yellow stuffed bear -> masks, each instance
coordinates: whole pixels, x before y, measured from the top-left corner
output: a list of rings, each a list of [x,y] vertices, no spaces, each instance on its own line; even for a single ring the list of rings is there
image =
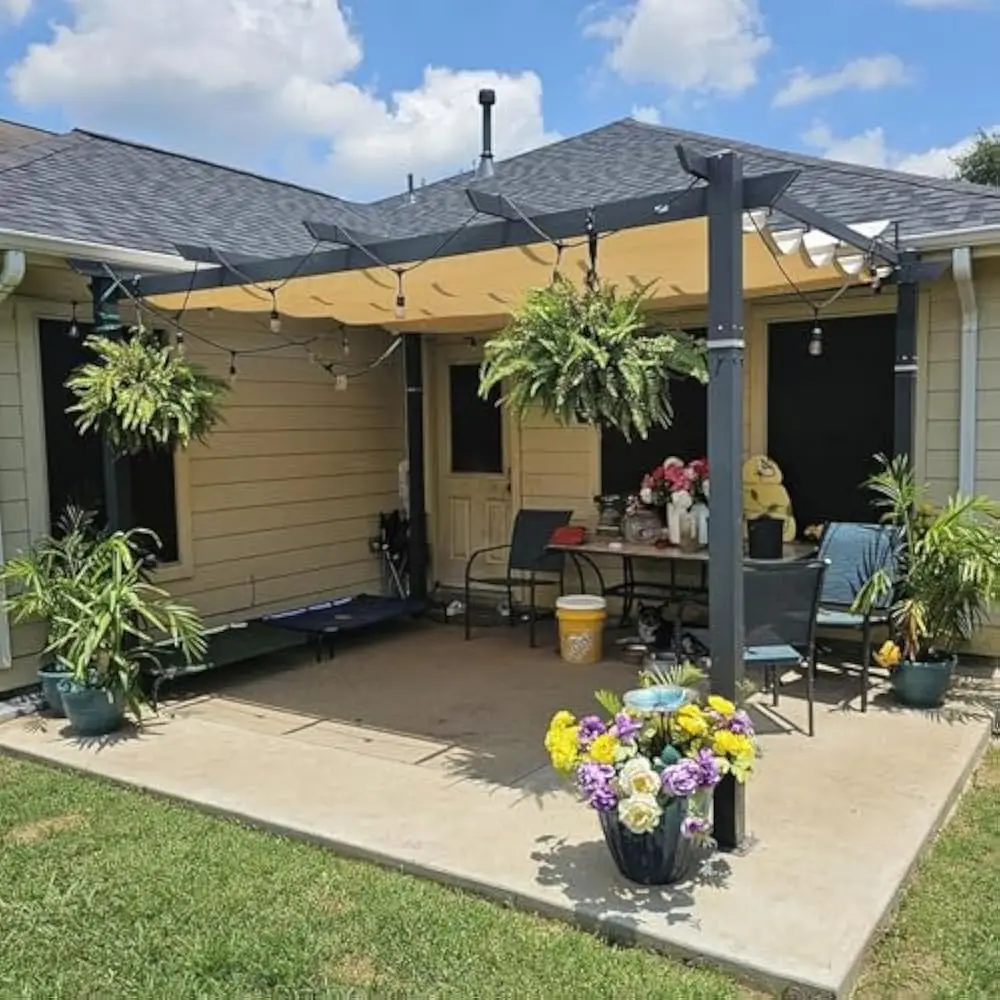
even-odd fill
[[[763,455],[754,455],[745,462],[742,473],[744,517],[744,532],[746,532],[746,521],[766,514],[784,520],[783,539],[786,544],[795,540],[797,530],[789,495],[784,485],[782,472],[773,460]]]

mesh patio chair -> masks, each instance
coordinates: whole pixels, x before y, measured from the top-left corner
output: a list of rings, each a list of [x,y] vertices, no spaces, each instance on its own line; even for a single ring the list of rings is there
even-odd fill
[[[850,629],[862,633],[861,668],[861,709],[866,712],[872,651],[872,627],[887,622],[892,595],[888,593],[868,615],[852,611],[851,607],[860,589],[875,571],[891,567],[898,529],[890,525],[834,522],[827,526],[821,539],[818,557],[829,562],[821,596],[817,624],[824,629]]]
[[[760,667],[764,671],[765,687],[771,689],[773,705],[779,705],[779,670],[796,669],[805,674],[808,709],[808,735],[814,736],[815,631],[819,598],[827,565],[819,559],[794,561],[745,560],[743,572],[744,594],[744,663],[747,668]],[[710,636],[708,628],[685,629],[684,635],[707,647]]]
[[[508,619],[511,625],[515,622],[514,600],[514,588],[528,586],[529,645],[534,648],[538,610],[536,601],[538,586],[557,586],[562,589],[564,553],[550,551],[548,547],[553,531],[568,524],[572,516],[572,510],[520,510],[516,516],[509,544],[481,549],[473,553],[466,565],[464,595],[464,622],[466,639],[471,638],[471,593],[473,585],[505,588],[507,597]],[[474,563],[485,554],[509,550],[504,575],[474,575]]]
[[[805,673],[808,708],[808,734],[814,736],[815,636],[820,595],[828,567],[823,559],[806,561],[780,562],[747,560],[744,564],[745,663],[749,666],[762,666],[770,678],[774,706],[779,704],[779,669],[794,668]]]

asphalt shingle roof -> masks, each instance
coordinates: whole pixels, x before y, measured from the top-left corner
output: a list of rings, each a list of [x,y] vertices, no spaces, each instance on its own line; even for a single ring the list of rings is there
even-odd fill
[[[365,205],[253,174],[87,132],[76,131],[61,135],[39,133],[28,143],[0,151],[0,227],[137,249],[171,253],[181,243],[212,246],[225,251],[259,257],[284,256],[307,252],[313,245],[302,224],[306,219],[341,224],[366,233],[400,236],[452,230],[471,216],[464,191],[474,178],[469,172],[419,188],[413,203],[403,194]],[[793,167],[803,171],[789,191],[803,202],[848,224],[885,218],[899,223],[902,236],[1000,223],[1000,189],[833,162],[626,119],[495,164],[501,191],[522,206],[549,211],[683,188],[690,182],[675,156],[675,143],[686,142],[706,153],[731,148],[744,154],[746,175]]]

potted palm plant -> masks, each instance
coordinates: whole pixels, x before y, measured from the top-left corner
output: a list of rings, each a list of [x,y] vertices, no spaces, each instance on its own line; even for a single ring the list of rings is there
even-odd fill
[[[56,536],[44,539],[30,550],[9,560],[0,575],[11,590],[6,605],[14,620],[43,619],[49,628],[46,652],[62,676],[57,685],[65,713],[78,735],[94,736],[112,732],[122,724],[127,709],[140,716],[143,701],[139,673],[143,661],[157,661],[164,649],[160,642],[167,637],[188,661],[205,652],[204,627],[194,609],[173,601],[168,593],[150,582],[147,566],[151,549],[160,547],[155,535],[145,529],[105,532],[95,530],[93,515],[69,508],[60,520]]]
[[[876,663],[891,671],[893,691],[902,703],[920,708],[940,705],[949,687],[960,646],[968,641],[1000,599],[1000,505],[986,497],[955,496],[939,507],[928,502],[925,489],[917,484],[908,460],[898,457],[891,461],[880,456],[883,468],[867,482],[886,521],[896,527],[889,566],[873,572],[858,591],[854,609],[867,614],[892,595],[889,617],[890,638],[875,655]]]

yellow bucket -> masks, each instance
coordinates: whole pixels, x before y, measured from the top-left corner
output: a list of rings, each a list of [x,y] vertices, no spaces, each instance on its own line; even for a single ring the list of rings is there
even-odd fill
[[[560,596],[556,602],[556,616],[558,620],[561,658],[566,663],[582,665],[598,663],[602,658],[602,645],[604,625],[606,618],[606,601],[602,598],[589,595]]]

